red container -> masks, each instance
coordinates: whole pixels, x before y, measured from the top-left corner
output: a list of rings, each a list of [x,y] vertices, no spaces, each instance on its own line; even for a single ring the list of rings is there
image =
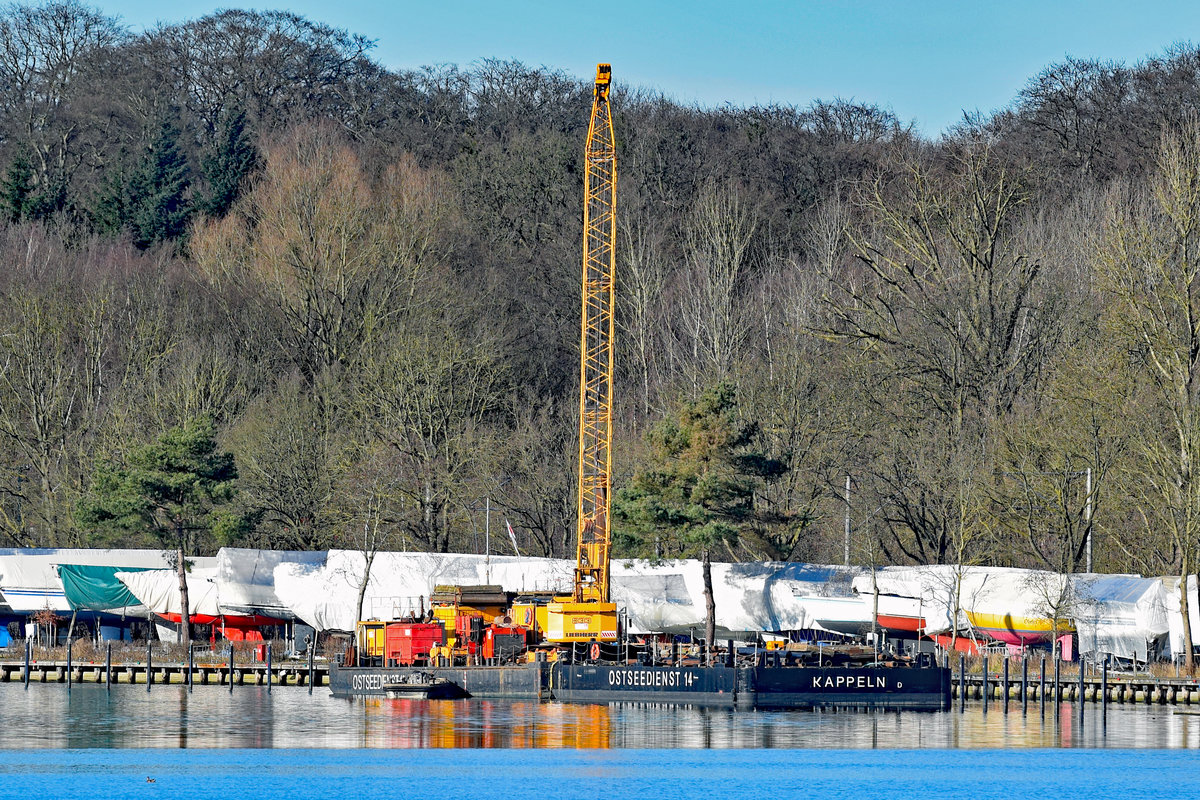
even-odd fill
[[[519,627],[506,627],[494,625],[486,629],[483,647],[483,655],[484,659],[499,658],[506,660],[512,658],[525,650],[526,642],[526,629]]]
[[[433,646],[443,643],[443,629],[440,624],[424,623],[389,623],[385,630],[385,656],[387,665],[410,666],[414,664],[427,662],[430,650]]]

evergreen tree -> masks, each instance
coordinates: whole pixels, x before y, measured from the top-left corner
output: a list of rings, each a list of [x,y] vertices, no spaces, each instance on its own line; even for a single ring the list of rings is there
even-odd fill
[[[2,202],[5,215],[10,222],[18,222],[28,216],[34,204],[33,188],[33,169],[26,152],[22,149],[17,154],[0,183],[0,202]]]
[[[702,560],[707,617],[706,644],[710,646],[715,636],[715,606],[712,590],[710,558],[715,549],[735,545],[740,531],[760,520],[754,505],[754,493],[763,483],[780,477],[785,466],[755,449],[758,431],[757,424],[738,420],[735,387],[723,381],[680,409],[679,417],[665,419],[649,432],[650,463],[635,473],[629,485],[615,493],[613,507],[615,550],[626,555],[645,558],[698,557]]]
[[[228,543],[245,531],[248,519],[233,510],[236,488],[237,471],[232,454],[217,452],[213,424],[206,419],[164,432],[156,442],[132,450],[124,467],[107,465],[98,469],[88,493],[81,502],[77,515],[81,525],[93,535],[118,532],[150,533],[165,546],[175,548],[181,595],[182,635],[190,642],[190,624],[186,575],[186,557],[202,534]]]
[[[12,223],[27,219],[43,219],[63,209],[67,206],[67,185],[61,177],[47,176],[40,185],[27,149],[21,146],[0,182],[0,213]]]
[[[161,121],[158,129],[128,181],[126,194],[125,221],[133,236],[133,243],[143,250],[154,243],[178,239],[185,231],[191,211],[187,197],[190,186],[190,176],[186,158],[179,146],[180,131],[167,116]]]
[[[115,165],[100,179],[100,185],[93,198],[89,214],[92,226],[96,232],[107,235],[116,236],[122,234],[125,230],[128,216],[127,205],[127,180],[124,170]]]
[[[259,154],[248,127],[248,121],[244,110],[238,109],[226,115],[215,134],[213,141],[202,159],[202,170],[208,186],[206,196],[200,205],[209,214],[216,217],[224,216],[236,200],[247,179],[260,165]]]

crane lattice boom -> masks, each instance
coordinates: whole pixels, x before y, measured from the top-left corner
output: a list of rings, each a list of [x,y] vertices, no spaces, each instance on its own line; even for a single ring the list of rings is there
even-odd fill
[[[611,501],[613,373],[616,169],[615,146],[609,99],[611,69],[609,64],[598,64],[585,154],[585,181],[580,396],[580,428],[577,538],[578,543],[574,601],[609,603],[609,570],[611,535],[609,526]]]

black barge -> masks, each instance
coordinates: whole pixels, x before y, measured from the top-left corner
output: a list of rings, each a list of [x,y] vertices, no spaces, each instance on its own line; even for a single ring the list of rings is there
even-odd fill
[[[762,666],[728,667],[621,666],[578,664],[554,664],[551,675],[552,698],[566,702],[644,702],[690,704],[742,708],[835,708],[942,710],[950,708],[951,670],[934,666],[850,666],[840,667]]]
[[[333,696],[396,696],[396,686],[415,679],[410,675],[420,671],[423,680],[439,682],[441,696],[511,699],[538,699],[577,703],[645,702],[738,708],[830,708],[941,710],[950,708],[951,670],[933,665],[787,666],[761,662],[735,666],[612,664],[593,662],[536,662],[491,666],[421,667],[331,667],[330,683]]]

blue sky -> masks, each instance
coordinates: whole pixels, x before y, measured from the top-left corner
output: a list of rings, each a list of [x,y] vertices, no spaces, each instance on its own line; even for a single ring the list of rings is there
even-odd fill
[[[294,0],[286,5],[134,0],[89,3],[138,30],[162,22],[176,22],[205,15],[220,7],[282,8],[377,40],[375,59],[392,68],[409,68],[441,63],[465,65],[491,56],[555,68],[588,79],[597,61],[611,61],[616,81],[660,90],[679,101],[704,105],[770,103],[805,105],[815,99],[851,99],[883,105],[931,137],[959,119],[964,109],[988,112],[1009,104],[1032,74],[1065,56],[1111,59],[1132,64],[1177,42],[1200,40],[1200,4],[1154,0],[1140,2],[999,0],[991,3],[897,0],[825,0],[746,0],[671,2],[620,0],[597,1],[447,0],[440,2],[379,2]]]

